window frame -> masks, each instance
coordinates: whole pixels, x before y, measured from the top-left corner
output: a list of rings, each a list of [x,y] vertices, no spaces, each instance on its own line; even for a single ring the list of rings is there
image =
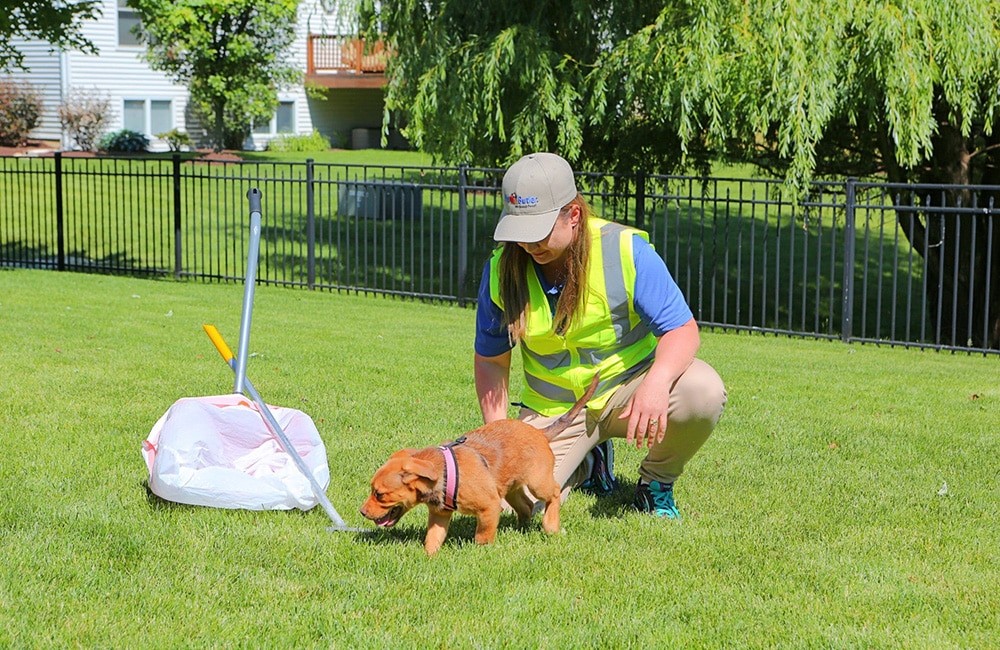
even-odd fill
[[[297,102],[294,100],[280,100],[278,106],[266,125],[253,125],[251,131],[253,136],[273,137],[290,134],[294,136],[297,132],[297,121],[296,108]],[[278,120],[278,114],[282,107],[287,107],[290,112],[289,116],[291,124],[289,130],[285,131],[279,131],[277,126]]]
[[[135,48],[142,47],[142,44],[137,36],[131,33],[131,28],[123,29],[122,23],[124,17],[135,21],[133,26],[137,26],[141,27],[141,20],[138,14],[135,10],[128,6],[128,0],[116,0],[116,18],[117,46],[123,48]],[[129,42],[122,42],[125,38]]]
[[[152,139],[156,139],[155,133],[163,133],[174,129],[176,126],[174,115],[174,100],[170,98],[154,97],[136,98],[138,97],[124,97],[122,100],[122,128],[132,130],[143,134]],[[126,122],[126,108],[129,103],[139,103],[141,102],[143,106],[143,127],[141,130],[130,127]],[[167,128],[162,130],[158,129],[153,129],[153,105],[156,103],[162,103],[166,104],[167,114],[169,117]]]

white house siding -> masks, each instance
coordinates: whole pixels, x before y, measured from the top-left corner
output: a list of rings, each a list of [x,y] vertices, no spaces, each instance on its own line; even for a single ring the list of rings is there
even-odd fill
[[[384,88],[326,88],[323,98],[308,98],[304,91],[299,95],[303,100],[296,105],[300,123],[308,126],[307,132],[314,128],[329,140],[334,147],[351,149],[354,139],[351,134],[357,129],[364,129],[368,131],[367,141],[379,147],[384,107]],[[321,2],[305,0],[300,7],[295,53],[297,64],[303,70],[307,68],[306,53],[306,44],[309,34],[348,35],[356,33],[357,27],[355,16],[347,7],[327,13],[323,11]],[[390,133],[388,147],[393,148],[404,148],[409,146],[394,128]]]
[[[124,128],[123,118],[124,102],[128,100],[157,101],[171,101],[172,128],[188,131],[184,117],[188,99],[188,92],[185,86],[171,83],[163,73],[152,70],[146,62],[141,59],[143,48],[135,46],[119,46],[118,41],[117,6],[115,0],[104,0],[102,20],[85,24],[83,32],[99,48],[99,56],[87,55],[77,51],[69,52],[66,58],[67,92],[79,90],[95,92],[109,99],[112,108],[107,131],[116,131]],[[150,138],[152,150],[166,150],[166,144],[156,139],[153,133],[145,133]]]
[[[289,52],[288,63],[304,74],[308,64],[307,57],[307,42],[310,34],[320,34],[337,35],[354,31],[353,18],[343,11],[326,12],[320,0],[303,0],[299,5],[295,28],[296,35]],[[323,116],[318,115],[312,105],[314,101],[308,97],[304,85],[300,82],[291,87],[279,89],[279,101],[294,101],[294,130],[297,135],[310,135],[315,128],[337,146],[336,133],[326,127]],[[257,134],[253,134],[245,144],[246,148],[264,149],[273,136]]]
[[[61,100],[61,89],[59,63],[59,52],[49,53],[47,44],[39,42],[29,42],[13,38],[13,43],[23,55],[28,71],[14,70],[4,75],[14,80],[28,82],[42,100],[43,109],[38,126],[29,134],[33,138],[43,140],[59,140],[61,136],[61,127],[57,110]]]
[[[189,110],[189,95],[186,86],[171,83],[163,73],[154,71],[140,57],[142,50],[139,46],[118,46],[118,10],[116,0],[103,0],[99,19],[82,24],[82,32],[100,51],[96,56],[76,51],[49,53],[47,44],[37,41],[23,41],[17,46],[25,55],[30,72],[12,71],[13,79],[27,79],[43,95],[44,105],[41,123],[31,134],[32,138],[60,140],[66,149],[72,145],[62,133],[58,117],[58,107],[70,93],[77,90],[94,92],[108,99],[111,105],[108,132],[123,129],[123,110],[125,100],[167,100],[171,102],[172,126],[200,141],[206,133]],[[309,135],[316,128],[336,145],[346,146],[351,128],[364,127],[376,128],[381,125],[382,90],[328,90],[329,100],[310,100],[302,83],[279,90],[279,100],[294,102],[294,129],[296,134]],[[299,7],[295,38],[288,61],[303,73],[307,67],[307,41],[309,33],[338,35],[352,32],[354,28],[352,12],[335,8],[332,12],[324,11],[322,0],[303,0]],[[251,148],[264,149],[273,135],[256,134],[245,144]],[[152,150],[166,150],[166,144],[149,134]]]
[[[140,58],[141,48],[118,46],[117,4],[115,0],[103,0],[101,18],[81,24],[82,34],[92,41],[99,51],[98,55],[87,55],[79,51],[49,52],[49,44],[39,41],[20,41],[17,48],[25,54],[26,71],[12,71],[11,76],[15,79],[24,79],[41,91],[44,105],[40,124],[29,134],[35,139],[62,140],[63,147],[70,148],[72,144],[63,134],[58,116],[59,105],[76,90],[96,93],[110,101],[108,132],[123,128],[122,114],[125,100],[166,100],[171,102],[172,126],[185,131],[184,113],[188,100],[187,88],[170,83],[163,74],[154,71]],[[151,150],[165,150],[167,145],[148,134],[151,140]]]

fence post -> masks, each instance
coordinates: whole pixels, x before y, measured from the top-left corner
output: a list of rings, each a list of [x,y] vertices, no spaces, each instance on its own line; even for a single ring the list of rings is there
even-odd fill
[[[459,166],[459,184],[458,191],[459,207],[458,240],[458,297],[459,305],[464,307],[466,303],[465,286],[467,276],[468,258],[468,211],[466,190],[468,181],[467,176],[468,165],[462,162]]]
[[[855,227],[856,203],[856,178],[848,178],[846,182],[845,201],[844,255],[843,262],[841,340],[848,343],[853,338],[853,309],[854,287]]]
[[[62,172],[62,153],[58,150],[54,155],[54,170],[56,222],[57,236],[57,270],[64,271],[66,262],[65,247],[65,237]]]
[[[182,272],[182,216],[181,193],[181,161],[179,153],[174,153],[172,157],[173,175],[173,207],[174,229],[174,274],[176,279],[179,279]]]
[[[645,218],[644,211],[645,197],[646,173],[641,170],[636,173],[636,192],[635,227],[643,230]]]
[[[315,198],[314,175],[314,159],[308,158],[306,161],[306,193],[307,225],[307,285],[310,290],[315,289],[316,272],[315,245]]]

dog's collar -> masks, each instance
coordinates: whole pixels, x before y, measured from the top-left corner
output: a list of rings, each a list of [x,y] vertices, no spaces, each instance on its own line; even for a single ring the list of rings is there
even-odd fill
[[[454,441],[445,445],[438,446],[443,454],[445,463],[444,468],[444,490],[443,509],[446,511],[453,511],[457,509],[457,497],[459,476],[457,464],[453,449],[454,446],[464,443],[466,438],[463,436]]]

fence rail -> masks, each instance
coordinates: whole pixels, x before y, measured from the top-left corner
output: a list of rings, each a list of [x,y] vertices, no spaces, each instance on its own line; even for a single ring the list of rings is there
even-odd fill
[[[483,168],[346,165],[308,162],[210,162],[180,158],[82,158],[58,155],[44,158],[0,157],[0,265],[239,282],[245,277],[248,211],[244,194],[251,186],[262,189],[263,218],[259,282],[327,290],[396,295],[469,304],[474,302],[482,268],[494,245],[491,235],[502,205],[499,186],[503,170]],[[789,198],[778,180],[580,173],[577,184],[600,216],[646,229],[703,326],[898,345],[990,353],[1000,352],[1000,230],[994,205],[1000,187],[879,184],[852,180],[814,183],[806,197]]]

